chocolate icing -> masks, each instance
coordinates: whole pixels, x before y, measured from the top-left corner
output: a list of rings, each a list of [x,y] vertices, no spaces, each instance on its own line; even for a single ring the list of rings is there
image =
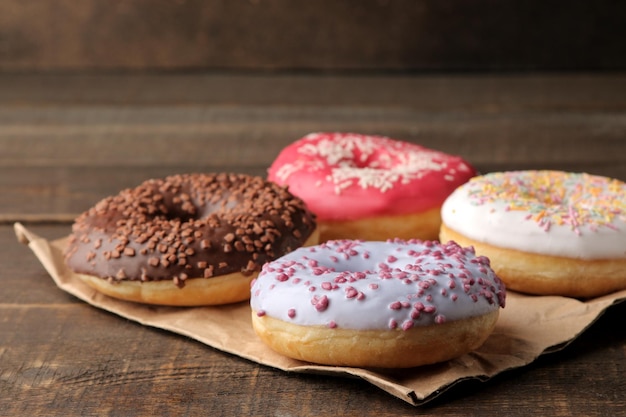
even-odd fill
[[[123,190],[118,195],[107,197],[79,216],[74,223],[65,256],[67,266],[76,272],[96,276],[113,281],[134,280],[147,281],[170,280],[182,288],[186,279],[202,277],[207,278],[238,272],[248,274],[258,271],[265,262],[273,260],[301,246],[316,228],[315,217],[300,199],[294,196],[285,188],[257,177],[240,174],[215,174],[187,174],[147,180],[136,188]]]

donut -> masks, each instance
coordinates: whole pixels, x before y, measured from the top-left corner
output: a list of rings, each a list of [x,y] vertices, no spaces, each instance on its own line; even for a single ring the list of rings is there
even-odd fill
[[[321,241],[338,239],[379,240],[383,241],[392,238],[437,240],[441,221],[440,216],[441,204],[454,189],[476,174],[475,170],[463,159],[417,145],[380,136],[372,136],[350,133],[312,133],[289,145],[281,151],[268,170],[268,180],[287,186],[291,192],[305,201],[307,205],[317,216]]]
[[[276,352],[294,359],[327,365],[384,368],[405,368],[441,362],[460,356],[481,346],[494,328],[501,307],[505,305],[506,289],[490,267],[488,258],[475,255],[473,249],[461,247],[453,242],[442,245],[437,242],[395,239],[384,242],[376,241],[334,240],[306,248],[300,248],[264,266],[252,285],[250,302],[253,328],[263,342]]]
[[[491,173],[474,178],[454,191],[442,205],[441,241],[453,240],[464,246],[473,246],[477,253],[489,257],[493,268],[509,289],[536,295],[556,295],[585,298],[598,296],[626,288],[626,184],[616,179],[587,174],[548,170],[529,170]]]
[[[217,173],[213,174],[184,174],[149,180],[104,199],[75,219],[65,252],[65,264],[81,280],[91,287],[114,298],[149,304],[187,306],[226,304],[249,299],[251,281],[258,273],[265,262],[273,260],[303,245],[317,244],[318,236],[315,218],[303,202],[285,189],[262,178],[240,174]]]

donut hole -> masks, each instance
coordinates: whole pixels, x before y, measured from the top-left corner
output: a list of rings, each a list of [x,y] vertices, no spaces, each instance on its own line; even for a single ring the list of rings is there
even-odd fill
[[[367,154],[355,152],[355,156],[338,161],[338,170],[346,169],[350,169],[373,170],[373,171],[394,169],[401,162],[398,157],[386,152],[379,151],[372,154]]]
[[[164,212],[160,216],[163,220],[170,221],[177,221],[181,223],[187,223],[194,220],[198,220],[197,210],[184,209],[181,207],[177,207],[175,206]]]
[[[530,203],[535,204],[542,208],[557,208],[562,206],[568,202],[563,194],[556,194],[552,189],[530,189],[530,188],[523,191],[518,198],[518,201],[526,201]]]
[[[232,197],[222,199],[215,203],[207,202],[198,197],[190,196],[183,193],[172,197],[163,196],[163,204],[155,215],[167,221],[179,221],[182,223],[186,223],[198,220],[203,221],[212,217],[221,219],[241,215],[250,215],[251,209],[245,201],[253,201],[244,196],[244,198],[236,198]]]

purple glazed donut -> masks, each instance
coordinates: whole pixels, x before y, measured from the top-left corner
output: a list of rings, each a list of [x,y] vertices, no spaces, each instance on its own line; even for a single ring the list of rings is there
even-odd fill
[[[475,254],[472,248],[463,248],[453,242],[443,245],[432,241],[402,240],[371,242],[338,240],[297,250],[265,265],[252,285],[251,300],[253,327],[262,340],[277,352],[296,359],[323,364],[368,367],[410,367],[443,361],[459,356],[480,346],[492,331],[499,314],[499,309],[505,305],[505,287],[490,267],[488,259]]]

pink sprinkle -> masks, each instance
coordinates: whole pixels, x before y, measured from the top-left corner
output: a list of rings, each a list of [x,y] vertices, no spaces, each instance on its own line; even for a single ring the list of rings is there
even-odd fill
[[[396,329],[397,327],[397,323],[395,319],[390,319],[389,324],[389,328],[392,329]]]
[[[329,282],[322,282],[321,287],[325,290],[331,290],[332,288],[332,284]]]
[[[355,288],[351,287],[346,287],[345,290],[347,299],[348,298],[353,298],[357,296],[358,295],[358,291]]]
[[[366,297],[364,293],[362,292],[358,292],[356,299],[360,301],[365,299]]]
[[[400,310],[402,307],[402,303],[398,301],[391,303],[389,306],[390,309],[395,310]]]
[[[410,314],[412,319],[414,319],[414,320],[419,318],[421,314],[419,310],[412,310],[411,314]]]
[[[316,291],[316,287],[315,286],[311,286],[308,288],[309,292],[313,292]]]
[[[264,310],[260,310],[256,313],[258,317],[262,317],[266,315],[266,312]]]
[[[395,256],[389,255],[387,258],[387,262],[389,263],[393,263],[397,261],[398,260]]]
[[[336,322],[331,320],[328,324],[328,327],[332,329],[332,328],[336,328],[337,326]]]
[[[379,288],[378,284],[372,283],[371,283],[367,286],[369,286],[369,288],[374,290]]]
[[[442,324],[446,322],[446,320],[445,316],[441,315],[437,315],[434,320],[436,324]]]
[[[406,331],[412,328],[414,324],[413,321],[409,320],[407,320],[403,322],[402,326],[402,330]]]
[[[295,309],[291,308],[292,309],[289,309],[287,313],[288,315],[288,317],[293,318],[296,316],[296,312]]]
[[[434,313],[436,310],[437,309],[433,306],[425,306],[423,310],[426,313]]]
[[[451,299],[453,300],[451,301],[456,301],[458,299],[458,295],[456,294],[452,294]]]
[[[330,256],[330,259],[331,261],[336,263],[336,261],[337,263],[339,259],[338,258],[334,256]]]
[[[283,282],[287,281],[290,278],[284,273],[282,273],[278,275],[277,274],[276,278],[278,281]]]
[[[318,298],[314,296],[314,305],[316,310],[320,312],[324,311],[328,308],[329,302],[328,298],[327,296],[323,296]]]
[[[316,267],[318,266],[318,262],[315,260],[312,259],[308,261],[309,266],[312,267]]]

